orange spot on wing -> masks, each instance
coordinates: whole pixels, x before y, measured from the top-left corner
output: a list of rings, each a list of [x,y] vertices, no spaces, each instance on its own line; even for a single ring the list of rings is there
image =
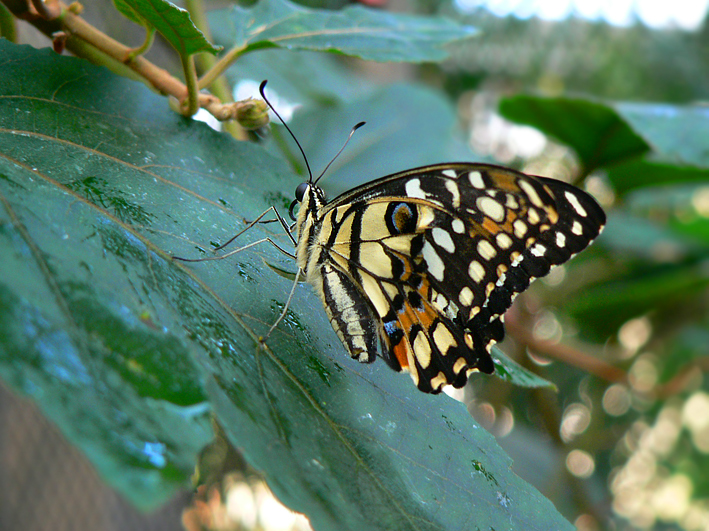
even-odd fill
[[[418,321],[425,330],[429,329],[438,315],[438,311],[431,306],[427,301],[424,300],[423,309],[419,310],[416,310],[416,314]]]
[[[490,173],[493,178],[495,187],[507,192],[518,194],[520,192],[520,188],[517,180],[517,176],[500,171],[494,171]]]
[[[400,365],[402,369],[408,369],[408,351],[410,347],[406,338],[402,338],[402,340],[393,348],[393,352]]]
[[[486,216],[482,224],[483,229],[487,231],[490,235],[495,235],[502,230],[501,225]]]
[[[427,295],[430,290],[430,285],[424,281],[418,291],[420,295],[425,298],[421,309],[412,307],[408,302],[404,304],[402,311],[398,314],[397,319],[400,327],[404,333],[404,336],[399,343],[392,348],[392,350],[402,368],[406,370],[409,366],[409,356],[416,357],[408,338],[411,330],[414,325],[420,325],[425,331],[429,330],[435,320],[438,316],[438,311],[427,301]]]

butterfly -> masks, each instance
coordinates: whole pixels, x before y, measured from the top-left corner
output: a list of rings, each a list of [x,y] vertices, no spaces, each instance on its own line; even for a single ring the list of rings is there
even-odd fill
[[[504,313],[532,281],[581,252],[600,234],[606,220],[603,210],[589,194],[560,180],[531,176],[502,166],[474,163],[449,163],[425,166],[389,175],[355,188],[328,202],[322,189],[313,178],[305,154],[285,122],[281,120],[303,154],[310,178],[298,186],[289,211],[297,235],[273,206],[217,250],[223,248],[272,210],[296,246],[295,259],[300,268],[284,310],[265,336],[264,341],[284,317],[301,273],[316,290],[333,328],[351,357],[366,364],[381,356],[393,370],[408,372],[420,391],[438,394],[446,384],[462,388],[472,372],[494,373],[491,347],[504,338]],[[286,254],[290,254],[267,237],[220,257],[184,261],[198,261],[222,258],[267,240]],[[264,95],[265,80],[259,90],[265,102],[280,117]]]
[[[546,275],[552,267],[564,263],[586,247],[601,233],[606,215],[593,198],[584,191],[558,180],[531,176],[500,166],[471,163],[449,163],[420,167],[380,178],[351,190],[328,202],[322,189],[312,179],[297,186],[294,205],[301,205],[296,220],[297,241],[296,260],[307,281],[315,287],[333,327],[351,358],[370,364],[380,355],[394,370],[408,372],[421,392],[439,393],[444,385],[463,386],[472,372],[493,373],[492,346],[504,338],[504,313],[534,279]]]

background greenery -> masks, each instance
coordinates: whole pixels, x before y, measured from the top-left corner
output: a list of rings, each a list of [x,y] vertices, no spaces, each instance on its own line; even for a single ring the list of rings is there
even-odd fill
[[[706,34],[610,28],[599,23],[497,20],[481,12],[463,17],[445,2],[417,5],[421,18],[351,7],[342,12],[305,10],[284,1],[261,2],[252,8],[229,8],[209,14],[213,42],[242,52],[227,73],[229,83],[257,97],[256,84],[266,77],[278,108],[298,103],[291,124],[317,172],[333,157],[353,123],[367,121],[323,181],[331,195],[386,173],[444,160],[494,160],[568,179],[594,193],[610,215],[607,229],[593,247],[521,296],[508,317],[510,339],[497,355],[499,377],[474,376],[461,397],[468,409],[446,396],[422,396],[406,376],[393,374],[381,363],[363,367],[347,358],[311,289],[299,286],[286,318],[263,349],[256,340],[279,315],[291,284],[278,271],[293,271],[293,264],[266,244],[226,260],[185,265],[172,262],[170,256],[206,256],[271,204],[284,211],[303,176],[302,162],[277,125],[267,140],[239,141],[170,111],[166,98],[86,61],[0,41],[0,376],[16,390],[32,397],[116,489],[142,507],[153,508],[187,483],[198,453],[214,436],[211,417],[285,505],[306,514],[315,529],[557,529],[648,528],[702,529],[707,525],[709,410],[707,389],[709,249],[709,110],[690,101],[706,93]],[[538,129],[556,141],[526,161],[506,143],[489,139],[500,116]],[[185,56],[210,46],[194,44],[191,23],[182,16],[152,19],[161,34],[178,27],[170,43]],[[158,43],[147,56],[180,76],[176,53]],[[245,233],[243,244],[268,235],[289,244],[273,224]],[[165,3],[131,2],[147,18]],[[389,61],[383,73],[361,59]]]

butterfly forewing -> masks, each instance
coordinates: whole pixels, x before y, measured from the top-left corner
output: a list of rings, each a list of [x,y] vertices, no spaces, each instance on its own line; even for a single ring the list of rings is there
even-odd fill
[[[462,386],[473,369],[489,373],[495,370],[489,349],[504,336],[502,318],[517,294],[527,288],[530,282],[585,248],[600,232],[606,217],[601,209],[589,195],[560,181],[532,177],[504,168],[479,164],[447,164],[419,168],[386,177],[349,191],[326,205],[320,188],[310,185],[298,217],[298,262],[320,294],[334,328],[351,356],[361,361],[373,362],[380,343],[380,354],[394,369],[408,371],[421,391],[438,393],[444,384]]]

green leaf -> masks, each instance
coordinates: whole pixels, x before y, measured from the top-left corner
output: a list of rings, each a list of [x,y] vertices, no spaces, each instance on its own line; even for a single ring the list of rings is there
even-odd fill
[[[575,150],[584,168],[584,175],[600,167],[604,167],[637,157],[649,151],[651,146],[636,132],[629,125],[618,112],[608,105],[586,99],[561,97],[555,98],[548,98],[521,95],[503,99],[500,103],[500,112],[507,119],[532,126],[566,144]]]
[[[654,155],[652,160],[680,166],[695,166],[709,169],[709,151],[706,140],[709,136],[709,109],[704,105],[676,105],[653,103],[620,103],[613,106],[626,123],[652,147]]]
[[[463,406],[447,397],[419,394],[407,376],[394,373],[383,363],[360,364],[346,356],[316,296],[307,285],[298,286],[286,316],[263,347],[258,340],[279,315],[292,284],[263,264],[264,259],[287,270],[293,264],[269,245],[256,246],[225,260],[186,265],[170,261],[170,253],[194,258],[217,242],[224,242],[297,182],[261,147],[239,142],[166,110],[157,97],[142,86],[81,61],[0,41],[0,52],[6,59],[0,71],[0,226],[0,375],[17,389],[31,395],[72,441],[84,450],[105,479],[136,503],[153,507],[178,484],[185,484],[198,448],[208,442],[207,414],[211,411],[250,464],[262,471],[277,496],[293,509],[307,514],[315,530],[378,529],[437,529],[560,530],[572,528],[537,491],[519,479],[492,436],[475,424]],[[273,223],[244,233],[240,245],[268,236],[289,244]],[[27,77],[28,64],[44,75]]]
[[[621,195],[640,188],[661,185],[685,183],[709,183],[709,169],[686,166],[678,166],[672,163],[655,162],[651,160],[634,160],[609,168],[607,172],[608,179],[613,185],[614,190]]]
[[[587,327],[593,328],[600,337],[607,337],[615,332],[623,323],[632,318],[651,312],[659,319],[677,314],[679,308],[686,307],[693,298],[702,296],[709,285],[709,278],[701,262],[695,263],[672,265],[665,265],[633,270],[624,276],[595,287],[589,288],[580,296],[567,302],[565,309]]]
[[[654,222],[639,215],[633,215],[626,212],[615,212],[608,217],[607,228],[599,238],[599,242],[616,256],[621,255],[626,257],[638,258],[649,263],[656,262],[678,262],[694,255],[701,255],[706,247],[688,238],[680,236],[665,225]]]
[[[332,52],[380,62],[423,62],[440,61],[448,57],[446,45],[475,35],[477,30],[442,17],[426,17],[386,12],[359,6],[347,7],[339,11],[309,9],[285,0],[261,0],[250,8],[235,7],[227,11],[215,11],[210,14],[210,24],[216,40],[226,46],[238,48],[243,53],[263,48],[276,47],[292,50],[306,50]]]
[[[286,53],[280,49],[267,49],[255,54],[248,54],[240,58],[226,73],[228,80],[239,92],[238,99],[244,94],[240,84],[250,87],[250,94],[256,93],[262,80],[268,80],[267,94],[277,95],[278,99],[272,102],[277,108],[282,106],[281,102],[300,105],[307,107],[318,105],[331,105],[354,99],[361,99],[372,91],[376,85],[350,70],[334,55],[317,52],[297,51]]]
[[[678,184],[667,186],[660,186],[644,187],[631,193],[626,196],[627,209],[636,215],[658,220],[662,220],[673,233],[681,237],[673,239],[679,244],[684,244],[694,242],[698,252],[706,251],[706,247],[709,243],[709,178],[699,184]]]
[[[183,56],[192,55],[197,53],[206,52],[216,55],[222,48],[211,44],[194,24],[191,19],[188,11],[178,7],[166,0],[114,0],[114,5],[126,17],[139,24],[152,26]]]
[[[113,0],[113,3],[117,10],[124,16],[133,22],[147,28],[153,26],[137,11],[125,0]]]
[[[537,375],[520,365],[505,354],[496,344],[493,348],[493,360],[495,364],[495,375],[502,380],[522,387],[535,388],[546,388],[557,391],[557,386],[553,383]]]
[[[357,131],[345,150],[337,157],[321,182],[330,198],[362,183],[393,173],[423,165],[442,162],[481,161],[467,146],[463,133],[458,127],[454,109],[449,100],[427,87],[410,84],[394,84],[372,92],[364,97],[337,104],[314,106],[295,113],[290,125],[308,156],[313,171],[317,174],[329,163],[345,141],[353,125],[364,120],[367,124]]]
[[[709,111],[703,106],[678,106],[659,104],[603,103],[580,99],[516,96],[502,100],[500,107],[501,113],[508,119],[533,126],[575,149],[586,171],[590,172],[599,167],[605,167],[616,192],[622,194],[639,187],[684,182],[709,182],[709,155],[705,140],[709,134]]]

